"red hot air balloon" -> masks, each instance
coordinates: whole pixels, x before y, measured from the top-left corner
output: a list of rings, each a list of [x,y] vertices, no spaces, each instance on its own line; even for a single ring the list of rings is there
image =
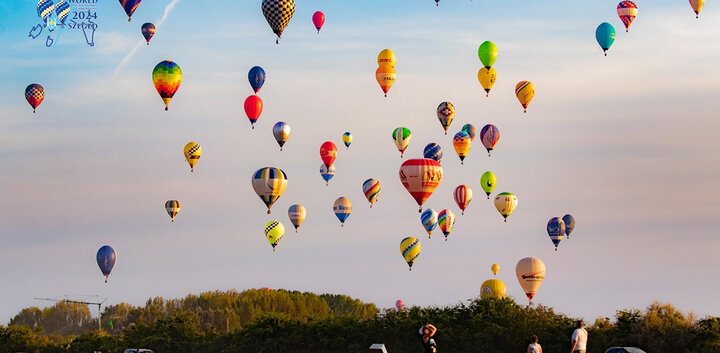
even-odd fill
[[[335,160],[337,155],[337,148],[334,143],[330,141],[326,141],[321,145],[320,150],[320,156],[323,162],[327,168],[330,168]]]
[[[472,190],[466,185],[460,185],[455,189],[454,194],[454,198],[456,203],[459,207],[464,215],[464,211],[472,199]]]
[[[254,128],[254,124],[259,118],[262,112],[263,108],[263,103],[260,97],[256,95],[251,95],[245,100],[244,105],[244,109],[248,118],[250,120],[253,130]]]
[[[44,99],[45,95],[45,90],[40,84],[34,83],[27,86],[25,92],[25,97],[27,101],[33,109],[33,113],[35,113],[35,109],[41,104]]]
[[[441,181],[443,176],[443,170],[440,164],[436,161],[432,159],[412,159],[403,163],[400,168],[399,173],[400,180],[403,185],[415,200],[419,207],[419,212],[422,212],[422,204],[430,197]]]
[[[319,35],[320,30],[322,27],[325,21],[325,16],[323,12],[319,11],[318,11],[313,14],[312,19],[313,23],[315,26]]]
[[[398,311],[402,310],[404,307],[404,302],[400,299],[399,299],[395,302],[395,306]]]

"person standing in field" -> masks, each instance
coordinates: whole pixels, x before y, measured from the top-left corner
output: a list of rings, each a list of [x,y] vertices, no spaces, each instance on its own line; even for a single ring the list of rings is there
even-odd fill
[[[585,353],[586,351],[588,335],[587,331],[584,328],[584,323],[581,319],[576,322],[576,328],[573,333],[571,338],[572,342],[572,346],[571,353]]]
[[[531,338],[531,342],[528,347],[527,349],[527,353],[542,353],[542,349],[541,345],[538,342],[538,337],[534,334]]]
[[[437,353],[437,346],[435,340],[432,338],[438,330],[433,325],[428,323],[421,327],[420,332],[419,332],[422,337],[422,342],[424,350],[424,353]]]

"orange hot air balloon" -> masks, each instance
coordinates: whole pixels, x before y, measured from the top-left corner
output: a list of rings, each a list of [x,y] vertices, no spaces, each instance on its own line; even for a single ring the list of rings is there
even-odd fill
[[[412,159],[403,163],[400,168],[399,173],[400,180],[403,185],[415,200],[419,207],[419,212],[422,212],[422,204],[430,197],[441,181],[443,176],[443,170],[440,164],[436,161],[432,159]]]
[[[260,97],[256,95],[251,95],[245,100],[244,105],[244,109],[248,118],[250,120],[253,130],[254,128],[254,124],[259,118],[262,112],[263,108],[263,103]]]
[[[320,156],[323,162],[327,168],[330,168],[333,164],[336,158],[337,154],[337,148],[334,143],[330,141],[326,141],[321,145],[320,150]]]
[[[387,97],[387,93],[395,81],[396,79],[396,72],[393,66],[380,66],[376,71],[376,79],[381,88],[385,94],[385,97]]]

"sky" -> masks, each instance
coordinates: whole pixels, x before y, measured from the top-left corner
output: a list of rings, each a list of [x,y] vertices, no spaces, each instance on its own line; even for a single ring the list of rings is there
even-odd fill
[[[206,291],[265,287],[349,295],[385,308],[401,298],[408,305],[453,305],[478,296],[481,282],[492,277],[490,264],[500,264],[499,277],[519,304],[527,302],[513,270],[521,257],[536,256],[546,263],[547,276],[533,302],[579,318],[613,317],[616,310],[646,307],[656,300],[699,315],[720,315],[717,251],[720,247],[720,130],[717,82],[720,53],[720,7],[709,1],[697,20],[686,1],[638,1],[639,13],[628,34],[616,14],[617,1],[440,1],[362,1],[298,0],[296,12],[278,45],[261,12],[260,1],[221,1],[159,0],[141,2],[130,23],[117,1],[99,1],[94,47],[87,46],[82,31],[65,30],[51,48],[27,34],[39,22],[33,0],[0,2],[0,265],[0,323],[6,323],[24,307],[50,305],[33,297],[100,295],[110,304],[124,302],[141,306],[150,297],[177,298]],[[446,243],[438,230],[428,240],[415,203],[397,178],[401,162],[422,156],[422,148],[432,141],[442,145],[444,179],[424,206],[456,212],[456,225]],[[463,166],[452,149],[452,135],[465,124],[498,126],[502,136],[490,159],[477,139]],[[288,187],[269,215],[249,182],[255,169],[276,166],[288,173]],[[153,67],[165,58],[175,61],[183,71],[183,82],[167,113],[150,80]],[[479,44],[490,39],[499,46],[498,80],[487,99],[477,80]],[[488,169],[498,176],[497,192],[515,192],[520,202],[506,224],[480,188],[480,176]],[[269,75],[260,93],[265,109],[252,130],[241,105],[251,92],[246,72],[259,64]],[[374,79],[377,54],[386,47],[395,51],[397,78],[386,99]],[[544,227],[550,217],[574,214],[577,227],[556,253]],[[327,187],[319,174],[319,146],[328,139],[339,146],[335,177]],[[96,264],[95,253],[105,243],[115,247],[119,259],[106,285]],[[398,251],[401,238],[417,236],[424,247],[411,272]],[[605,58],[594,38],[595,27],[608,21],[617,29],[617,39]],[[23,97],[24,88],[35,81],[44,85],[47,97],[34,115]],[[513,92],[516,82],[532,80],[537,93],[525,115]],[[287,233],[273,253],[262,229],[272,219],[284,222]],[[443,101],[451,101],[458,111],[446,137],[434,110]],[[412,140],[402,160],[389,135],[400,125],[412,130]],[[204,153],[192,174],[181,152],[189,140],[200,142]],[[333,201],[342,195],[352,200],[353,211],[343,228],[332,212]],[[285,212],[294,203],[305,204],[309,215],[296,235]],[[475,197],[462,216],[451,193],[460,183],[472,188]],[[370,209],[360,186],[370,177],[382,183],[379,201]],[[287,121],[293,132],[282,153],[271,133],[276,121]],[[143,22],[161,23],[149,47],[139,32]],[[164,202],[176,198],[183,206],[173,224],[165,212]],[[321,9],[328,19],[318,35],[310,16]],[[345,130],[355,137],[349,149],[341,147]]]

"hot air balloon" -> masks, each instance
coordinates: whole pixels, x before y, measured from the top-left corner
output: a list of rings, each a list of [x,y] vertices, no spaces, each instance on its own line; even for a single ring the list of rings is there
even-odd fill
[[[552,217],[548,222],[546,227],[548,235],[553,243],[555,247],[555,251],[557,251],[557,248],[562,239],[565,233],[566,229],[565,225],[562,219],[558,217]]]
[[[527,108],[534,97],[535,93],[534,86],[532,82],[528,81],[522,81],[517,84],[515,89],[515,93],[520,103],[523,106],[525,114],[526,112]]]
[[[443,169],[437,161],[430,159],[412,159],[403,163],[400,168],[399,173],[400,180],[403,185],[415,200],[419,207],[419,212],[421,212],[423,203],[429,198],[440,183],[443,175]]]
[[[259,118],[262,112],[263,108],[263,104],[262,100],[259,96],[255,95],[251,95],[247,97],[244,103],[244,109],[246,114],[248,118],[251,123],[252,129],[254,129],[254,124]]]
[[[277,35],[276,44],[279,44],[279,40],[284,30],[293,16],[295,11],[295,0],[262,0],[262,11],[265,18],[272,30]]]
[[[254,173],[251,181],[253,188],[256,193],[266,205],[268,209],[267,213],[270,214],[272,205],[275,203],[284,192],[287,186],[287,176],[285,172],[278,168],[270,167],[266,167],[258,170]]]
[[[486,92],[486,97],[488,97],[490,91],[494,85],[496,81],[497,77],[496,70],[493,68],[488,69],[484,67],[478,71],[478,80],[481,85]]]
[[[471,201],[472,199],[472,190],[466,185],[459,185],[454,192],[454,199],[456,203],[461,210],[461,215],[464,215],[464,211]]]
[[[530,305],[532,304],[532,300],[543,281],[545,277],[545,273],[546,269],[544,264],[540,259],[533,257],[526,257],[519,261],[516,266],[516,276],[529,301]]]
[[[432,159],[440,163],[443,155],[441,147],[436,143],[429,143],[424,149],[423,154],[424,158],[431,159]]]
[[[143,36],[146,40],[148,46],[152,37],[154,36],[156,29],[155,25],[151,23],[144,23],[141,28],[141,32]]]
[[[491,270],[493,274],[493,275],[497,275],[498,271],[499,273],[500,266],[498,264],[495,264],[491,265]]]
[[[174,222],[174,219],[179,212],[181,208],[181,205],[179,201],[175,200],[169,200],[165,203],[165,207],[166,211],[170,217],[171,218],[171,222]]]
[[[696,18],[699,18],[699,13],[704,5],[705,0],[689,0],[689,2],[692,8],[696,15]]]
[[[445,132],[445,135],[447,135],[447,131],[453,120],[455,116],[455,109],[452,103],[448,102],[441,102],[437,109],[437,116]]]
[[[248,80],[251,86],[255,93],[258,93],[262,87],[266,79],[266,74],[263,68],[259,66],[254,66],[249,70],[248,75]]]
[[[435,0],[436,4],[436,6],[439,6],[439,1],[441,0]]]
[[[395,303],[396,310],[400,311],[401,310],[404,308],[404,303],[401,299],[397,299]]]
[[[41,104],[44,99],[45,95],[45,90],[40,84],[34,83],[27,86],[25,90],[25,97],[27,101],[33,109],[33,113],[35,113],[37,107]]]
[[[276,140],[280,147],[281,152],[282,148],[286,142],[289,138],[291,131],[290,125],[284,122],[280,121],[275,124],[273,128],[273,134]]]
[[[403,257],[407,263],[410,271],[414,262],[419,255],[422,247],[420,242],[417,238],[413,237],[406,237],[401,241],[400,246],[400,251]]]
[[[322,27],[325,21],[325,16],[322,11],[318,11],[313,14],[312,19],[313,23],[317,29],[318,35]]]
[[[105,277],[105,283],[107,283],[108,278],[115,264],[117,256],[115,251],[112,247],[108,245],[103,245],[98,251],[96,257],[97,263],[102,273]]]
[[[326,182],[326,186],[328,185],[330,180],[332,179],[335,174],[335,169],[333,164],[329,168],[324,165],[326,164],[321,164],[320,168],[319,170],[322,177]]]
[[[455,150],[461,161],[461,164],[464,164],[464,160],[468,153],[471,147],[471,141],[469,134],[463,131],[460,131],[454,136],[453,141],[453,146]]]
[[[518,201],[517,197],[513,194],[508,192],[502,192],[495,197],[494,203],[496,208],[504,218],[506,223],[508,218],[516,208]]]
[[[362,185],[362,189],[365,196],[370,203],[370,209],[377,199],[381,188],[381,185],[379,181],[371,178],[366,180]]]
[[[264,230],[265,236],[272,246],[274,252],[276,247],[280,241],[284,234],[285,230],[284,226],[281,222],[277,221],[270,221],[265,225]]]
[[[498,56],[498,48],[493,42],[489,41],[485,41],[479,46],[478,51],[478,56],[480,60],[486,69],[490,69],[496,60]]]
[[[351,145],[353,138],[351,133],[349,132],[345,132],[342,137],[343,142],[346,147],[346,149],[349,149],[350,144]]]
[[[198,143],[194,142],[189,142],[184,146],[183,151],[186,160],[191,168],[191,172],[194,172],[194,167],[199,160],[201,156],[202,152],[202,148]]]
[[[596,38],[598,43],[603,50],[605,56],[607,56],[607,52],[615,40],[616,34],[614,27],[610,23],[604,22],[597,27],[596,32]]]
[[[480,133],[481,142],[488,152],[488,155],[491,156],[490,152],[494,149],[495,145],[498,143],[500,136],[499,129],[495,126],[491,124],[486,124],[482,129]]]
[[[446,242],[450,234],[453,228],[455,220],[455,215],[451,210],[445,209],[438,214],[438,224],[440,229],[443,233],[445,237]]]
[[[638,10],[636,3],[633,1],[621,1],[617,7],[617,11],[618,15],[624,24],[626,28],[627,33],[631,24],[636,16],[637,16]]]
[[[432,232],[436,227],[438,223],[438,214],[432,209],[428,208],[421,213],[421,222],[428,234],[430,239]]]
[[[461,131],[465,131],[470,137],[471,141],[474,141],[474,139],[476,135],[477,132],[475,127],[471,124],[466,124],[462,127]]]
[[[168,111],[168,105],[180,86],[182,79],[182,72],[179,66],[171,60],[164,60],[156,65],[152,73],[152,78],[155,88],[165,104],[165,110]]]
[[[333,210],[336,216],[341,222],[341,227],[343,227],[346,220],[352,212],[352,205],[349,199],[345,197],[340,197],[334,202],[333,206]]]
[[[565,233],[568,239],[575,226],[575,220],[573,216],[569,214],[567,214],[562,217],[562,219],[565,225]]]
[[[489,297],[500,299],[507,297],[507,289],[505,284],[501,280],[495,279],[491,279],[484,281],[481,285],[480,293],[481,299],[491,298]]]
[[[376,72],[376,79],[381,88],[387,98],[387,93],[396,80],[396,72],[393,66],[379,66]]]
[[[394,67],[396,62],[396,58],[394,53],[392,50],[388,49],[383,49],[378,55],[377,60],[378,66],[385,66]]]
[[[399,127],[394,130],[392,135],[394,143],[401,154],[402,159],[405,150],[409,144],[412,138],[412,132],[407,128],[403,127]]]
[[[132,21],[131,20],[131,17],[139,5],[142,0],[119,0],[120,5],[122,6],[128,17],[128,22]]]
[[[330,141],[326,141],[321,145],[320,150],[320,156],[325,166],[329,168],[334,162],[336,158],[337,154],[337,149],[334,143]]]
[[[496,176],[490,171],[486,171],[481,177],[481,185],[486,194],[488,199],[490,199],[489,197],[496,185],[497,181]]]
[[[295,228],[296,234],[298,229],[302,224],[306,217],[307,212],[305,207],[299,204],[295,204],[290,206],[288,210],[288,216]]]

